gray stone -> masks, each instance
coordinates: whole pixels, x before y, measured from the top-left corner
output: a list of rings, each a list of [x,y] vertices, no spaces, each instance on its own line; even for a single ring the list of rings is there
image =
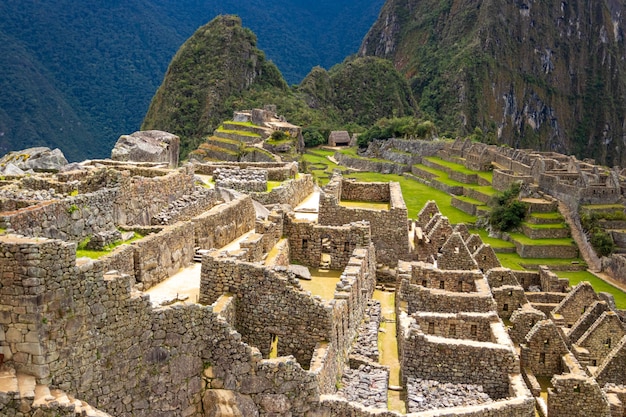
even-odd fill
[[[57,149],[52,150],[46,147],[35,147],[17,151],[10,152],[0,159],[0,166],[4,171],[10,164],[23,171],[30,170],[48,172],[59,171],[64,166],[69,163],[61,151]]]
[[[168,163],[171,168],[175,168],[178,164],[180,140],[178,136],[171,133],[155,130],[133,132],[131,135],[124,135],[120,136],[111,153],[111,159],[119,161],[150,162],[159,162]]]
[[[311,275],[309,269],[305,266],[299,265],[295,265],[291,264],[293,265],[289,265],[289,271],[296,275],[298,278],[307,280],[311,280]]]

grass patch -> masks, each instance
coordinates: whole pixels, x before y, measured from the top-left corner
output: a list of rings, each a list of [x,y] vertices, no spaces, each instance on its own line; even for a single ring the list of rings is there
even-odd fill
[[[453,170],[461,173],[470,175],[473,174],[477,174],[477,171],[470,170],[461,164],[456,163],[452,162],[446,161],[438,157],[425,157],[424,159],[436,164]]]
[[[494,182],[493,181],[493,172],[491,171],[479,171],[475,173],[478,175],[476,176],[478,176],[484,180],[488,181],[490,183]]]
[[[402,176],[394,174],[384,174],[367,172],[345,174],[347,178],[354,178],[360,181],[367,182],[383,182],[394,181],[399,182],[407,208],[409,218],[416,219],[419,212],[429,200],[435,200],[443,215],[448,217],[449,221],[453,224],[461,223],[474,224],[477,218],[451,206],[451,196],[446,193]]]
[[[494,248],[515,248],[514,243],[497,238],[491,237],[488,234],[487,230],[483,229],[470,229],[470,233],[474,234],[478,234],[484,242],[490,245]]]
[[[271,192],[273,189],[282,185],[282,182],[280,181],[267,181],[267,192]]]
[[[125,241],[120,240],[109,245],[104,247],[104,249],[99,251],[95,250],[84,249],[89,240],[88,238],[80,242],[77,249],[76,254],[77,258],[83,257],[87,257],[93,259],[97,259],[110,253],[116,248],[121,245],[126,243],[128,244],[141,239],[145,236],[135,232],[135,236],[129,240]]]
[[[626,293],[620,289],[608,283],[587,271],[578,271],[574,272],[564,271],[553,271],[560,277],[569,279],[570,283],[572,287],[583,281],[588,281],[592,286],[596,292],[606,292],[611,294],[614,296],[617,308],[622,309],[626,309]]]
[[[504,267],[514,270],[527,270],[523,265],[546,265],[548,266],[571,265],[574,261],[584,265],[584,261],[578,258],[574,259],[546,258],[522,258],[516,253],[496,253],[496,254],[502,265]]]
[[[560,229],[567,228],[567,225],[564,223],[560,223],[540,224],[536,224],[524,222],[522,224],[532,229]]]
[[[229,121],[228,124],[230,125],[247,126],[251,126],[249,127],[256,126],[251,122],[245,122]]]
[[[558,220],[562,220],[563,218],[560,213],[556,212],[551,212],[547,213],[531,213],[530,216],[535,218],[542,219]]]
[[[243,136],[256,138],[260,138],[261,136],[262,135],[252,132],[236,130],[229,130],[225,129],[221,126],[216,130],[222,133],[230,134],[234,134],[239,136]]]
[[[573,239],[569,238],[559,238],[537,239],[531,239],[524,235],[520,233],[509,233],[512,239],[525,245],[544,246],[569,246],[574,245]]]

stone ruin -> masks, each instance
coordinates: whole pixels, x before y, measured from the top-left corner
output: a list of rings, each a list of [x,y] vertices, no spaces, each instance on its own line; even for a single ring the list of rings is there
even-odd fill
[[[0,236],[0,414],[10,416],[305,416],[310,417],[431,416],[623,416],[626,387],[623,374],[626,346],[623,316],[607,294],[596,294],[586,282],[573,288],[546,268],[531,272],[503,269],[489,246],[462,225],[453,226],[432,201],[410,221],[398,183],[360,183],[335,176],[320,193],[315,220],[302,217],[296,207],[315,193],[311,176],[297,174],[292,163],[246,166],[239,164],[192,164],[172,170],[154,163],[86,161],[79,170],[14,179],[0,185],[0,222],[5,233]],[[330,296],[313,295],[291,271],[292,265],[339,272]],[[283,182],[269,193],[266,189],[236,191],[238,174]],[[87,239],[98,247],[136,237],[95,259],[80,258],[77,246]],[[384,333],[396,334],[397,365],[384,365],[377,338]],[[391,306],[374,299],[375,292],[396,298]],[[405,412],[387,404],[402,402]],[[216,176],[214,189],[207,176]]]

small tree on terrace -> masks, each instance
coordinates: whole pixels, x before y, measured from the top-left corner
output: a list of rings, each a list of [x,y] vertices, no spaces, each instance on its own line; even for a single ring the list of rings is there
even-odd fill
[[[520,191],[520,184],[514,183],[509,189],[493,197],[491,204],[492,209],[489,216],[489,224],[496,230],[504,232],[512,230],[520,226],[526,216],[528,205],[518,199]]]

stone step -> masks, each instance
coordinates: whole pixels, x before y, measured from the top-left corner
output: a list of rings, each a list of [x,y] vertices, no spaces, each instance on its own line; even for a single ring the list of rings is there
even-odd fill
[[[18,393],[19,391],[18,382],[17,378],[13,369],[8,369],[0,372],[0,392],[5,393]]]
[[[36,380],[34,376],[25,374],[18,373],[16,376],[18,384],[19,389],[20,397],[26,399],[34,399],[35,397]]]
[[[57,389],[50,390],[47,385],[37,384],[35,376],[21,373],[16,373],[14,369],[8,368],[0,371],[0,393],[5,393],[10,395],[17,400],[23,401],[27,404],[32,404],[32,408],[47,408],[52,405],[70,409],[74,406],[74,411],[77,416],[100,417],[111,417],[110,415],[94,408],[82,401],[78,400],[62,391]]]

